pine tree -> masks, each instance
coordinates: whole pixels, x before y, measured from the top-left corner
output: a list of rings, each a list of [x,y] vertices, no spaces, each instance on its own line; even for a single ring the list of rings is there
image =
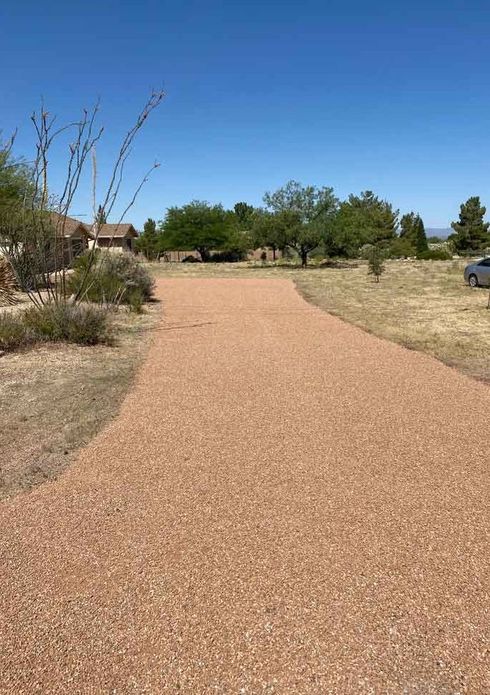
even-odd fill
[[[376,283],[379,283],[381,275],[385,272],[384,255],[381,249],[377,246],[373,245],[367,251],[366,255],[368,262],[368,275],[373,275]]]
[[[155,220],[148,218],[144,225],[143,233],[138,238],[136,242],[136,248],[143,253],[148,260],[152,260],[156,258],[158,254],[158,242],[159,238],[157,233]]]
[[[415,237],[415,223],[418,216],[414,212],[410,212],[402,216],[400,222],[400,238],[404,238],[412,242]]]
[[[460,206],[460,210],[459,221],[451,223],[454,232],[449,238],[453,245],[456,252],[478,252],[490,243],[490,236],[488,231],[489,223],[484,222],[483,218],[486,212],[486,207],[482,206],[478,196],[473,196]]]
[[[423,254],[429,250],[424,224],[422,218],[418,214],[415,219],[414,228],[414,242],[416,250],[417,255]]]

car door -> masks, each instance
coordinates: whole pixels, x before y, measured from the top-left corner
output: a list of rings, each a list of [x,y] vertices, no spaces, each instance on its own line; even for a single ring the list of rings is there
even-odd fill
[[[484,285],[490,285],[490,257],[481,261],[477,266],[477,270],[478,280],[479,284]]]

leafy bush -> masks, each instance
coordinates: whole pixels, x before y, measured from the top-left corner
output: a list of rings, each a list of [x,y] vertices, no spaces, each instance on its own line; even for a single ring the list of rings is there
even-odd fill
[[[389,247],[388,253],[390,258],[405,258],[412,257],[416,255],[416,251],[414,246],[409,240],[402,237],[398,237],[392,241]]]
[[[152,297],[154,290],[154,280],[147,269],[135,256],[129,253],[108,253],[103,255],[101,266],[105,274],[117,278],[124,284],[127,289],[134,288],[138,288],[146,301]]]
[[[143,309],[144,301],[144,296],[142,292],[139,288],[132,288],[127,291],[126,296],[126,301],[129,307],[130,311],[137,313],[142,313]]]
[[[422,260],[452,260],[452,255],[446,250],[442,248],[438,249],[430,249],[427,251],[422,252],[417,254],[417,259]]]
[[[88,305],[53,304],[40,307],[32,307],[26,310],[23,315],[23,321],[25,326],[36,339],[56,342],[61,341],[83,345],[93,345],[110,342],[110,334],[108,324],[108,313],[101,308]]]
[[[89,253],[81,256],[74,262],[74,271],[69,283],[69,288],[72,293],[78,294],[83,284],[82,298],[94,303],[105,304],[134,304],[136,295],[141,297],[141,304],[152,297],[154,286],[154,281],[149,272],[136,257],[129,253],[123,253],[97,252],[94,256]]]
[[[27,346],[35,341],[35,337],[32,331],[24,323],[22,313],[15,314],[4,310],[0,315],[0,351],[10,351]]]

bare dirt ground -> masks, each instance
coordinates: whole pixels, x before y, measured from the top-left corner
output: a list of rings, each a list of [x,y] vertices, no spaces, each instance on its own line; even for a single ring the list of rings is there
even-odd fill
[[[41,346],[21,352],[0,356],[0,499],[28,490],[38,484],[54,478],[73,461],[80,446],[84,445],[116,414],[137,367],[145,354],[147,342],[144,338],[157,320],[159,308],[158,304],[149,304],[144,315],[129,314],[123,310],[113,316],[117,329],[117,338],[114,346],[83,347],[65,344]],[[25,309],[25,302],[11,308],[15,311]]]
[[[488,421],[490,389],[424,355],[376,338],[305,303],[289,281],[178,279],[158,282],[166,310],[136,382],[116,419],[81,452],[76,462],[57,479],[1,504],[0,689],[6,693],[314,693],[446,695],[488,693]]]
[[[306,298],[319,307],[379,336],[395,341],[409,348],[425,352],[473,377],[490,383],[490,312],[487,307],[489,289],[485,288],[470,289],[463,281],[463,270],[469,259],[449,261],[392,260],[386,262],[386,271],[378,285],[367,273],[367,264],[361,261],[345,261],[325,267],[313,266],[305,270],[288,266],[239,263],[235,264],[193,264],[171,263],[152,264],[154,273],[161,277],[234,277],[247,278],[262,277],[291,279]]]

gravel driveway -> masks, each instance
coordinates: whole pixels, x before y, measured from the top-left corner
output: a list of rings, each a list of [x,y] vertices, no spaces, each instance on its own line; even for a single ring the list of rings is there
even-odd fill
[[[58,480],[0,504],[0,693],[331,693],[451,695],[489,692],[488,671],[488,485],[490,389],[423,355],[373,337],[305,303],[287,280],[179,279],[158,281],[165,310],[145,363],[116,420],[97,437]]]

